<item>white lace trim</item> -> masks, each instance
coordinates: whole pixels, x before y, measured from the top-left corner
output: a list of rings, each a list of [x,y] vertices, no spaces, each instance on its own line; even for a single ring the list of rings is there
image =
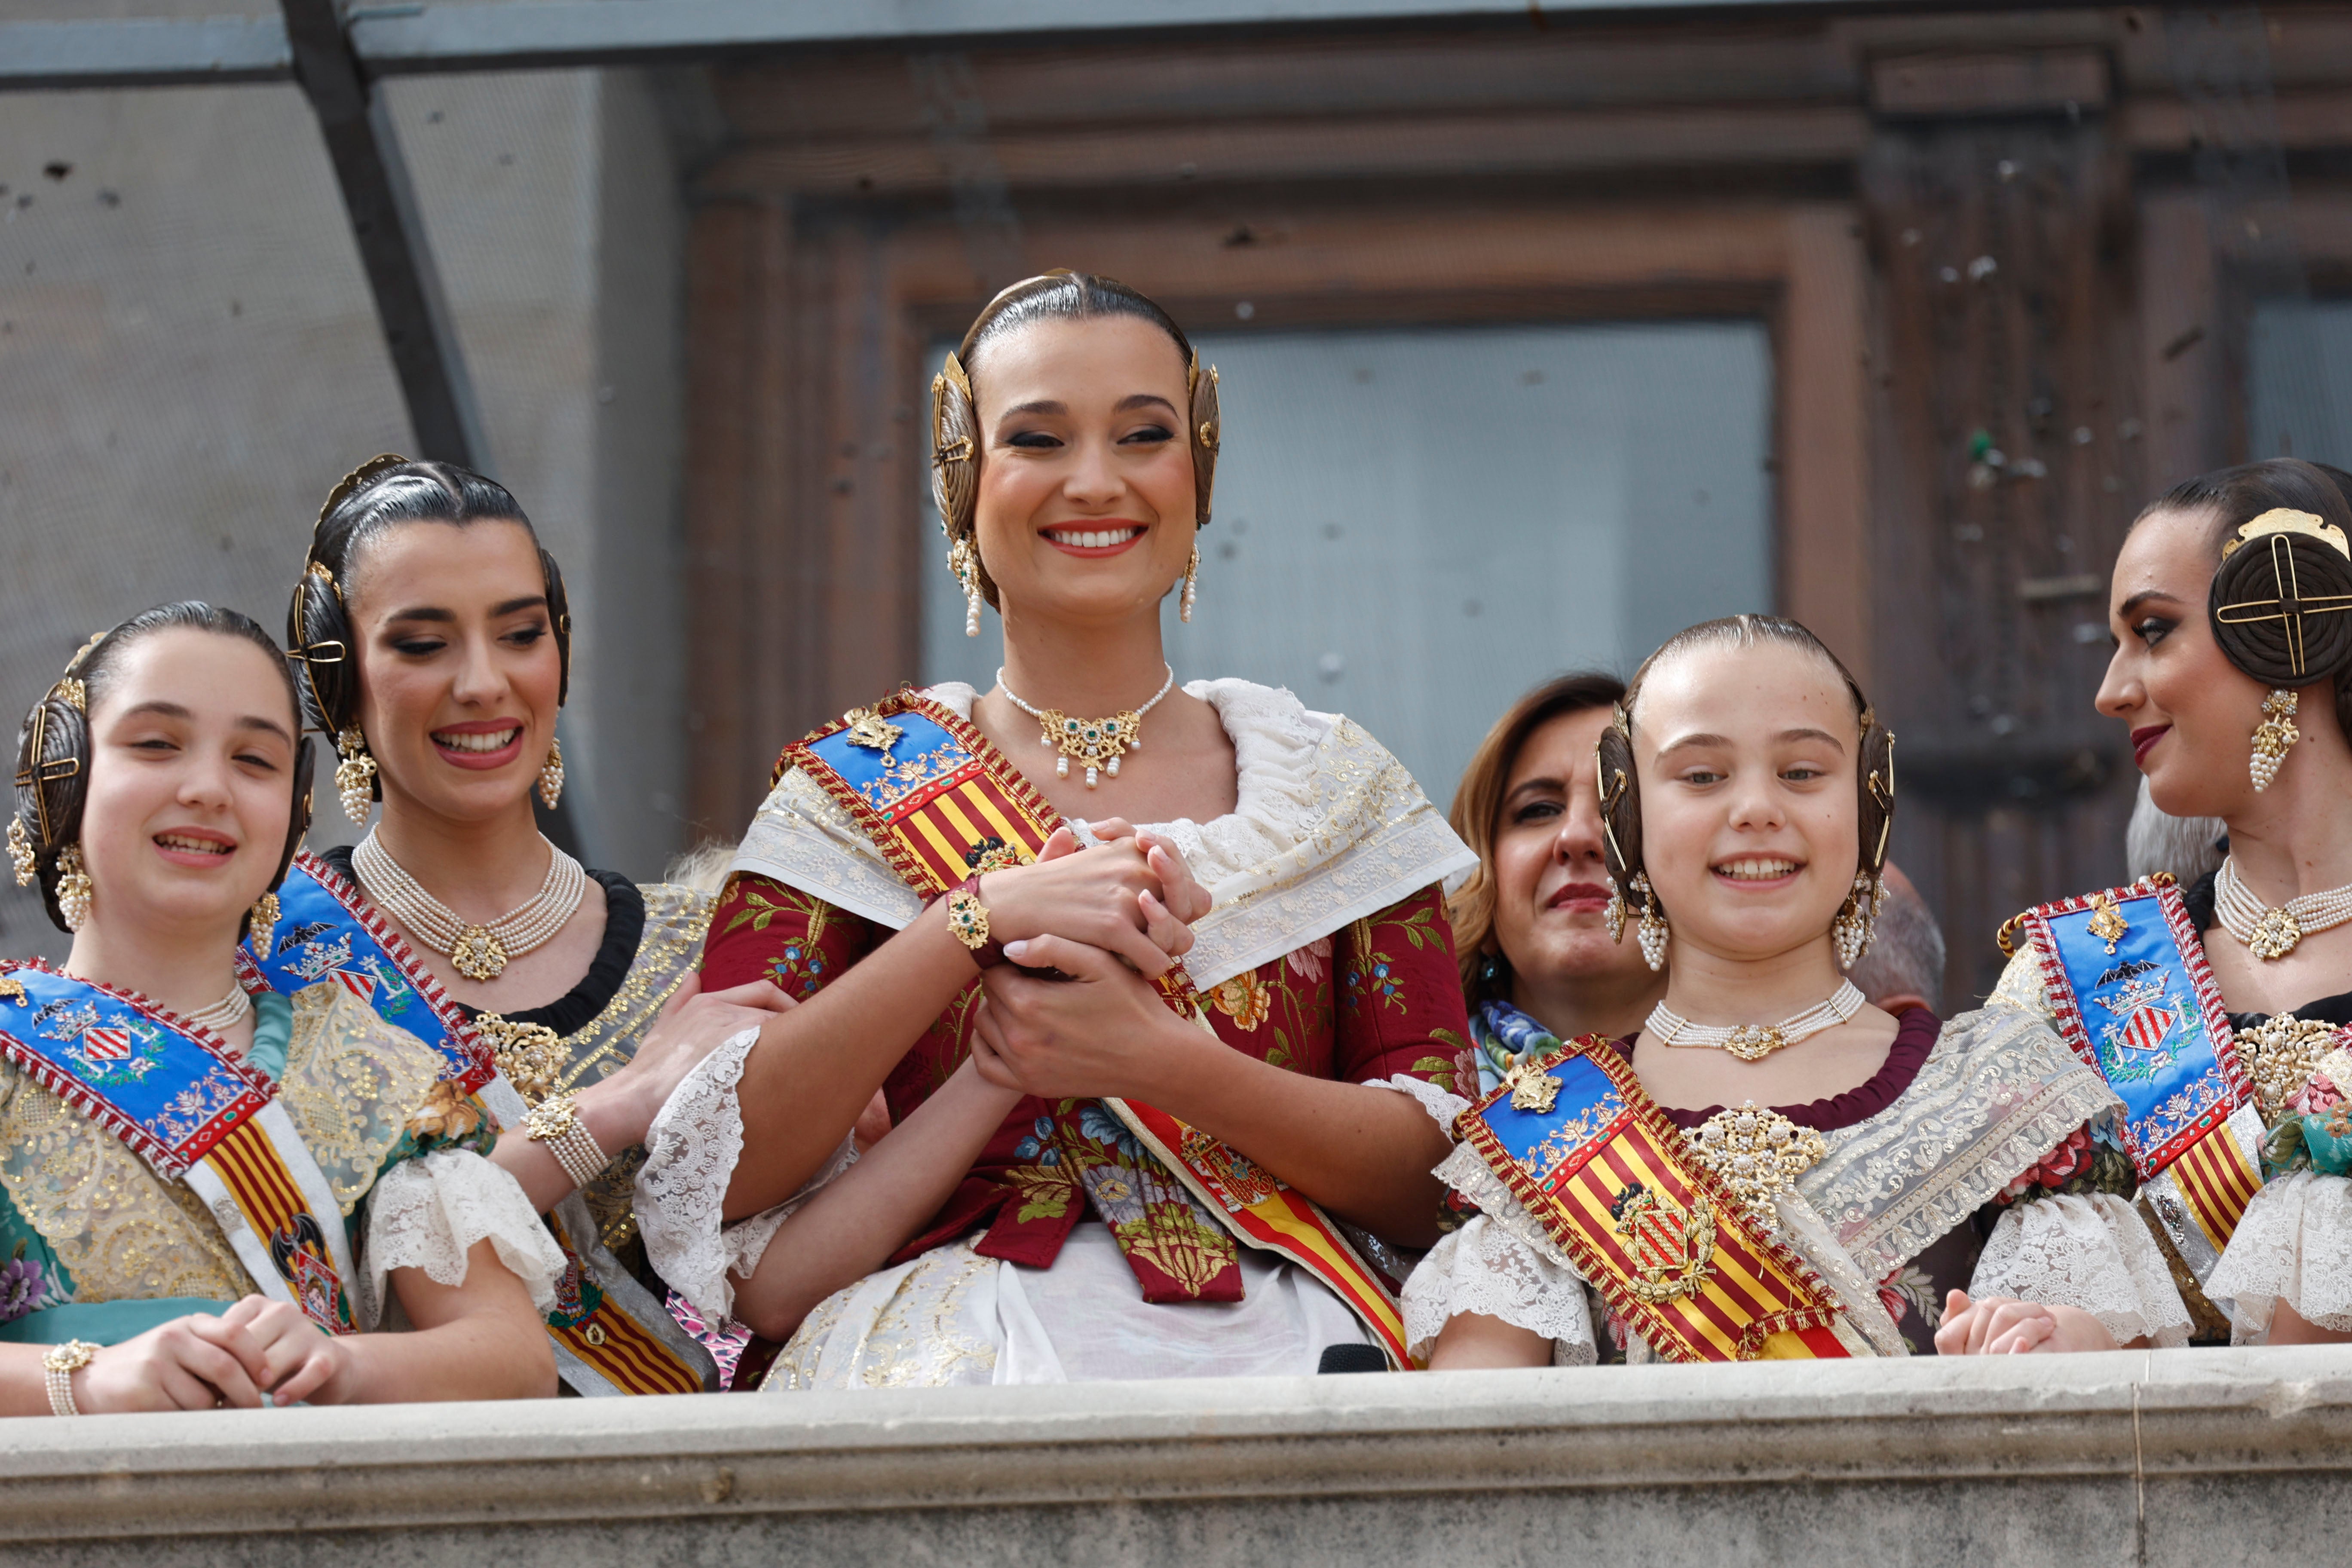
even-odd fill
[[[439,1285],[457,1287],[466,1282],[469,1247],[488,1239],[500,1262],[528,1288],[536,1309],[543,1313],[555,1305],[555,1285],[568,1265],[519,1184],[508,1173],[471,1151],[446,1149],[395,1165],[380,1178],[370,1194],[356,1303],[361,1327],[372,1330],[383,1318],[388,1274],[398,1268],[420,1268]]]
[[[1409,1279],[1402,1297],[1408,1348],[1414,1356],[1425,1358],[1448,1320],[1464,1312],[1492,1316],[1554,1341],[1553,1365],[1591,1365],[1597,1361],[1597,1348],[1585,1285],[1573,1270],[1538,1254],[1483,1214],[1440,1239]]]
[[[1176,844],[1214,905],[1194,927],[1196,944],[1186,962],[1196,984],[1206,987],[1275,958],[1476,863],[1394,756],[1349,719],[1308,710],[1287,690],[1224,679],[1189,683],[1186,691],[1214,708],[1236,750],[1236,809],[1202,824],[1185,819],[1146,826]],[[795,768],[779,782],[745,836],[730,868],[775,878],[896,930],[913,920],[922,906],[824,791]],[[947,682],[923,694],[966,719],[977,693],[969,685]]]
[[[647,1159],[635,1179],[634,1207],[653,1269],[709,1321],[724,1321],[731,1305],[732,1290],[726,1276],[733,1258],[721,1238],[724,1196],[743,1145],[743,1121],[736,1090],[749,1053],[760,1037],[755,1026],[730,1037],[684,1078],[656,1118],[646,1136]]]
[[[2259,1343],[2266,1340],[2277,1303],[2282,1300],[2314,1326],[2337,1332],[2352,1332],[2352,1179],[2300,1170],[2271,1180],[2253,1197],[2205,1287],[2210,1298],[2231,1301],[2234,1343]]]
[[[2164,1349],[2186,1344],[2191,1321],[2158,1245],[2137,1211],[2118,1195],[2096,1194],[2053,1195],[2014,1205],[2000,1215],[1979,1258],[1969,1289],[1970,1297],[2003,1296],[2079,1309],[2095,1317],[2121,1344],[2144,1335]]]
[[[653,1268],[710,1323],[732,1322],[733,1276],[752,1270],[790,1214],[856,1160],[854,1134],[847,1134],[820,1171],[786,1202],[730,1226],[722,1221],[725,1194],[744,1143],[744,1127],[737,1089],[749,1053],[760,1037],[757,1028],[748,1028],[730,1037],[687,1076],[658,1114],[646,1138],[647,1160],[635,1177],[635,1210]]]
[[[1454,1136],[1454,1127],[1460,1115],[1470,1108],[1471,1101],[1444,1089],[1426,1080],[1399,1073],[1384,1080],[1367,1080],[1367,1086],[1391,1089],[1410,1095],[1429,1113],[1450,1141]]]

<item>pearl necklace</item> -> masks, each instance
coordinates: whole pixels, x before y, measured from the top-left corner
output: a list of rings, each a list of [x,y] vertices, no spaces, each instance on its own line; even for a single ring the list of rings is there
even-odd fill
[[[1085,783],[1089,789],[1097,787],[1099,772],[1117,778],[1123,752],[1140,747],[1139,729],[1142,718],[1172,689],[1173,672],[1171,665],[1161,689],[1138,708],[1103,719],[1074,719],[1055,709],[1039,710],[1012,691],[1000,667],[997,683],[1015,707],[1041,721],[1041,745],[1061,752],[1056,763],[1056,777],[1068,778],[1073,758],[1085,767]]]
[[[581,903],[587,879],[579,862],[542,837],[550,851],[551,862],[545,880],[534,897],[502,916],[485,923],[468,922],[416,882],[380,845],[373,828],[352,850],[352,865],[367,893],[433,950],[446,955],[460,973],[479,983],[496,979],[510,961],[545,943],[566,925]]]
[[[2216,877],[2216,912],[2224,928],[2260,960],[2273,961],[2291,953],[2305,937],[2352,921],[2352,885],[2300,896],[2277,908],[2266,907],[2248,889],[2234,869],[2234,858],[2226,858]]]
[[[1658,1003],[1647,1019],[1646,1028],[1669,1047],[1718,1048],[1744,1061],[1754,1062],[1851,1019],[1865,1002],[1863,994],[1848,979],[1831,997],[1809,1009],[1773,1025],[1698,1026]]]
[[[251,999],[241,984],[233,983],[230,992],[219,1002],[207,1007],[188,1013],[183,1016],[191,1023],[215,1034],[221,1033],[241,1022],[253,1009]]]

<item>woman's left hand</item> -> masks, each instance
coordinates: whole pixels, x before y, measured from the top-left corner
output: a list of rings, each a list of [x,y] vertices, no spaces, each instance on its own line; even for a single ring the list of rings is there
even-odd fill
[[[2096,1318],[2078,1309],[1999,1297],[1971,1300],[1964,1290],[1948,1292],[1945,1318],[1936,1331],[1935,1342],[1938,1354],[2006,1354],[2102,1351],[2118,1348],[2115,1338]]]
[[[1014,1089],[1045,1099],[1120,1097],[1153,1099],[1152,1085],[1175,1071],[1190,1043],[1215,1044],[1214,1039],[1177,1017],[1152,985],[1108,952],[1059,937],[1046,936],[1006,944],[1008,963],[983,972],[986,1000],[975,1019],[972,1050],[981,1077],[999,1088]],[[1056,970],[1067,979],[1052,979],[1028,970]]]

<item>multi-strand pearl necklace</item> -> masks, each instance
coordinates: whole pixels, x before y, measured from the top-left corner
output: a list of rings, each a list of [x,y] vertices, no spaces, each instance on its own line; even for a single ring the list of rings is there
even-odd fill
[[[1759,1061],[1778,1051],[1848,1021],[1865,1004],[1864,994],[1848,979],[1831,997],[1805,1011],[1772,1025],[1696,1026],[1659,1003],[1647,1018],[1646,1029],[1669,1047],[1718,1048],[1744,1061]]]
[[[1136,710],[1122,711],[1106,719],[1075,719],[1056,710],[1039,710],[1012,691],[1000,667],[997,683],[1015,707],[1041,722],[1041,745],[1060,751],[1056,764],[1056,777],[1067,778],[1073,759],[1084,765],[1087,787],[1096,788],[1099,773],[1117,778],[1123,752],[1140,747],[1140,721],[1172,689],[1173,672],[1171,665],[1160,689]]]
[[[187,1021],[213,1033],[219,1034],[238,1024],[254,1010],[252,1001],[241,984],[233,984],[230,992],[217,1004],[184,1015]]]
[[[2269,962],[2291,953],[2304,937],[2352,921],[2352,885],[2304,895],[2275,908],[2264,906],[2246,887],[2235,870],[2233,858],[2225,858],[2216,877],[2216,913],[2224,928],[2258,958]]]
[[[488,923],[470,923],[417,883],[379,844],[374,828],[352,848],[352,868],[371,898],[394,916],[431,949],[447,955],[460,973],[479,983],[496,979],[510,961],[545,943],[566,925],[580,905],[587,879],[580,863],[541,836],[551,857],[548,873],[539,891],[523,904]]]

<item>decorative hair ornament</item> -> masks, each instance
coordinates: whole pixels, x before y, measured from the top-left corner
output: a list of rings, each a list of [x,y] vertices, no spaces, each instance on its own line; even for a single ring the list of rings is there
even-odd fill
[[[556,808],[561,797],[565,775],[559,738],[551,740],[550,754],[538,773],[536,790],[539,799],[546,808],[551,811]]]
[[[336,788],[345,815],[355,825],[364,825],[369,817],[378,766],[367,748],[364,735],[356,726],[341,730],[335,740],[340,757],[335,774]]]
[[[2310,512],[2274,508],[2241,525],[2226,542],[2209,593],[2208,614],[2217,644],[2234,667],[2268,688],[2252,737],[2248,775],[2255,792],[2266,791],[2300,736],[2294,721],[2301,688],[2338,678],[2352,666],[2352,550],[2342,529]]]
[[[382,453],[371,458],[343,477],[329,493],[319,511],[315,525],[322,525],[334,510],[372,479],[390,468],[408,464],[412,459],[397,453]]]

